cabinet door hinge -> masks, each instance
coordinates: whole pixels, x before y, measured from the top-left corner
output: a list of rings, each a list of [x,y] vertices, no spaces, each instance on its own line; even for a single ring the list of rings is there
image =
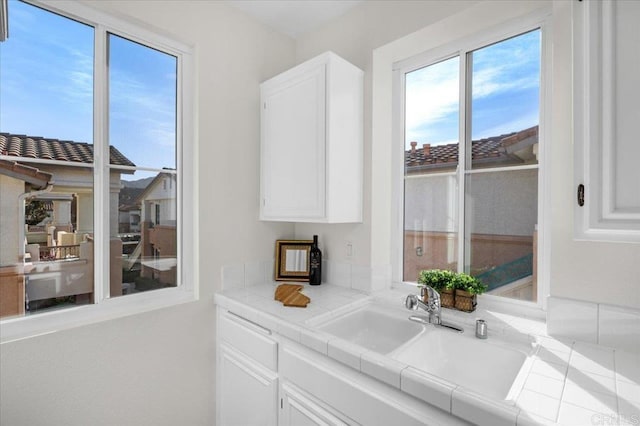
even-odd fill
[[[283,409],[283,399],[281,398],[280,402],[281,402],[280,406],[281,404],[281,409]]]
[[[585,202],[585,189],[583,184],[579,184],[577,190],[577,200],[578,204],[580,207],[584,206]]]

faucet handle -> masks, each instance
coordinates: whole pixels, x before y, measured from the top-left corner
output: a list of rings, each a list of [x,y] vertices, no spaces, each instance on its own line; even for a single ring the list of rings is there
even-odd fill
[[[427,303],[436,303],[440,299],[440,295],[438,291],[431,287],[431,286],[426,285],[422,287],[421,288],[421,294],[423,302]],[[426,295],[428,300],[425,300],[425,295]]]
[[[410,310],[417,310],[418,304],[417,296],[411,294],[406,297],[405,302],[405,307]]]

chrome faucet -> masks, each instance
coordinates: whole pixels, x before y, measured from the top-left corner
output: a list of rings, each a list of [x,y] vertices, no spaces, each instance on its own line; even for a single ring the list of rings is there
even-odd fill
[[[426,294],[428,296],[427,303],[423,302],[418,296],[412,294],[407,296],[405,303],[406,308],[412,310],[417,310],[418,306],[429,313],[428,322],[437,325],[441,325],[441,302],[440,295],[436,290],[429,286],[423,286],[421,289],[421,296],[422,300]]]
[[[405,307],[410,310],[417,310],[419,306],[429,314],[427,318],[420,315],[413,315],[409,317],[410,320],[422,323],[429,323],[438,326],[444,327],[458,332],[459,333],[463,333],[463,328],[453,324],[443,322],[441,319],[441,302],[440,295],[436,290],[429,286],[423,286],[421,289],[421,299],[416,295],[411,294],[406,297],[405,302]],[[428,298],[426,304],[423,300],[426,294]]]

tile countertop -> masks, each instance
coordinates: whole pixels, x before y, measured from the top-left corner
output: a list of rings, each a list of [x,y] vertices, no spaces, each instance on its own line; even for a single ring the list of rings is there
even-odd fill
[[[490,335],[521,339],[525,337],[536,341],[539,346],[523,383],[513,400],[501,401],[489,398],[384,356],[320,331],[314,325],[354,310],[371,302],[401,306],[408,292],[395,289],[369,295],[336,285],[306,286],[302,292],[311,298],[311,303],[305,308],[284,307],[280,302],[274,300],[275,289],[279,283],[267,283],[244,288],[227,290],[215,295],[215,303],[262,326],[427,402],[473,423],[493,425],[501,424],[534,425],[542,424],[585,425],[640,425],[640,355],[602,346],[552,338],[546,335],[546,322],[530,318],[523,318],[488,310],[478,309],[470,314],[443,308],[443,319],[460,324],[472,330],[476,319],[481,318],[487,322]]]

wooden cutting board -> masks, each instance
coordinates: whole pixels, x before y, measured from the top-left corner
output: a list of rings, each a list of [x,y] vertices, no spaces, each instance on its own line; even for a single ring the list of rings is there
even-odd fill
[[[300,292],[304,287],[303,285],[295,284],[281,284],[276,288],[275,295],[275,300],[281,301],[285,306],[298,307],[306,307],[309,302],[310,302],[310,298],[300,293]]]

